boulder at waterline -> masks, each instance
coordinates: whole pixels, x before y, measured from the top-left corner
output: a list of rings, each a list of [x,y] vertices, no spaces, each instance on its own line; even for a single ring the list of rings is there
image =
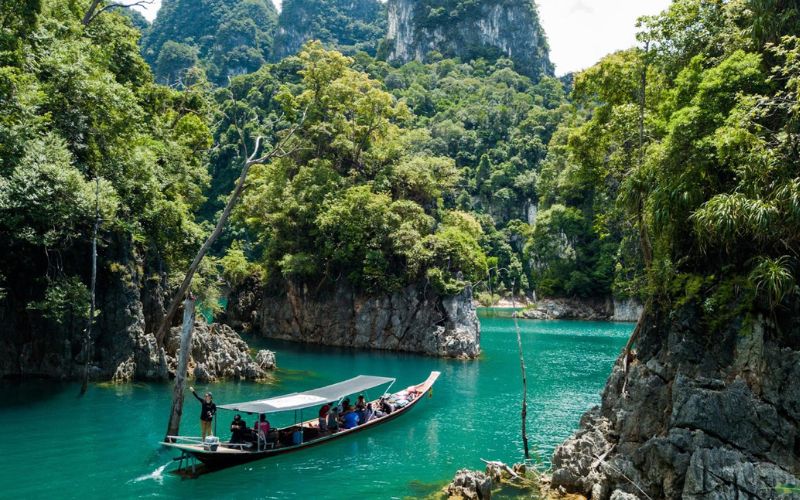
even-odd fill
[[[524,318],[541,320],[564,319],[595,320],[607,320],[613,313],[613,306],[609,300],[603,299],[580,299],[558,298],[545,298],[538,301],[522,311],[518,315]]]
[[[487,500],[491,498],[492,480],[489,476],[482,472],[466,469],[460,469],[456,474],[453,480],[447,487],[445,491],[449,498],[459,498],[468,499]]]
[[[256,380],[265,378],[270,370],[276,368],[275,353],[265,350],[259,351],[254,360],[250,353],[250,349],[246,342],[229,326],[216,323],[209,324],[201,320],[195,322],[192,338],[188,375],[202,382],[211,382],[225,378]],[[180,327],[172,327],[165,342],[165,348],[157,349],[153,334],[146,334],[142,352],[137,356],[133,355],[118,366],[114,376],[115,382],[125,382],[138,378],[165,378],[167,374],[174,377],[180,343]]]

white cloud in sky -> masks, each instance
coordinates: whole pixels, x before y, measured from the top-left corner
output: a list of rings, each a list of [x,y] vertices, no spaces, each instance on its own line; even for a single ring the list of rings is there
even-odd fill
[[[636,31],[635,24],[638,16],[655,14],[663,10],[670,4],[670,0],[536,0],[539,10],[541,21],[548,38],[551,50],[551,60],[556,64],[556,72],[560,75],[589,67],[607,54],[633,46],[636,42],[635,37]],[[141,10],[151,22],[161,5],[161,0],[155,0],[153,4]],[[281,0],[272,0],[280,10]]]
[[[639,16],[657,14],[669,6],[671,0],[537,0],[541,21],[549,41],[551,60],[556,64],[556,73],[560,75],[587,68],[609,53],[628,48],[636,44],[636,21]]]

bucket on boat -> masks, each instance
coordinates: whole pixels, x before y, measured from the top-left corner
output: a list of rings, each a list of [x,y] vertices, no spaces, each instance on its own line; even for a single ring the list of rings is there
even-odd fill
[[[293,444],[297,445],[302,444],[303,440],[303,434],[302,430],[297,430],[292,433],[292,440]]]
[[[219,438],[215,436],[206,436],[204,440],[203,445],[204,449],[208,451],[217,451],[219,443]]]

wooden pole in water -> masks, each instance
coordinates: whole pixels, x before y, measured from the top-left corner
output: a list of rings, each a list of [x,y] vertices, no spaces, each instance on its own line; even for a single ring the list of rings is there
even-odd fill
[[[526,368],[524,360],[520,329],[518,323],[518,319],[515,310],[514,312],[514,320],[518,345],[519,357],[521,370],[523,390],[521,414],[521,431],[524,450],[524,454],[525,460],[529,460],[529,445],[526,430],[527,408],[527,385]],[[515,279],[512,279],[512,288],[511,292],[512,302],[512,309],[516,309],[514,295],[515,283]]]
[[[189,295],[184,302],[184,308],[183,323],[180,342],[179,358],[175,378],[175,385],[173,391],[173,401],[166,436],[178,435],[184,399],[185,381],[188,364],[188,359],[191,348],[191,341],[194,322],[195,300],[193,296]]]
[[[96,306],[96,288],[97,266],[97,240],[100,222],[99,201],[99,189],[100,184],[99,177],[95,176],[95,219],[93,228],[91,266],[91,298],[89,316],[88,322],[84,338],[84,346],[85,362],[83,378],[79,394],[79,397],[83,396],[86,392],[88,388],[89,371],[91,358],[90,354],[91,338]]]

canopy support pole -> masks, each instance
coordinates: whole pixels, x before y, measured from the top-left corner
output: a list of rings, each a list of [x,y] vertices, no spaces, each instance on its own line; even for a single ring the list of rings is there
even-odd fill
[[[389,385],[385,390],[382,396],[382,397],[389,393],[389,391],[394,384],[396,380],[392,380],[392,381]]]

